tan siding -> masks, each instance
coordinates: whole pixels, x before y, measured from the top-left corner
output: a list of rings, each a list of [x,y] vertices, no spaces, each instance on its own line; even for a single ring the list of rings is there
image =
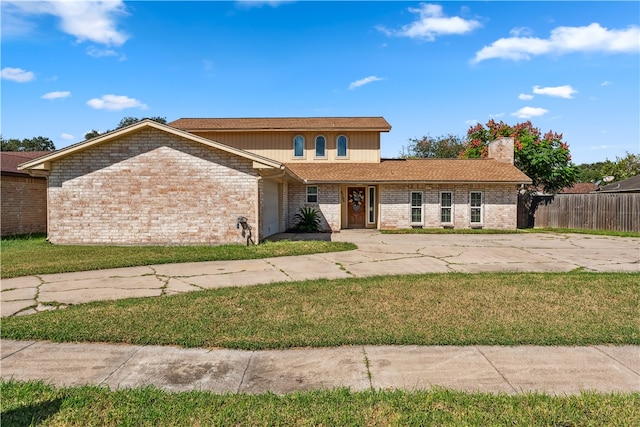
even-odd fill
[[[380,132],[299,132],[279,131],[277,132],[194,132],[194,134],[259,155],[282,162],[315,162],[378,163],[380,158]],[[324,135],[327,141],[327,159],[314,159],[316,135]],[[305,139],[305,158],[297,159],[293,157],[293,137],[301,134]],[[344,159],[336,157],[336,140],[339,135],[345,135],[348,139],[348,157]]]

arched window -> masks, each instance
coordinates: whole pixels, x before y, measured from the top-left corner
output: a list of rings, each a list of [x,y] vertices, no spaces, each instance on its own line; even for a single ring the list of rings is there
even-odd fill
[[[342,135],[339,135],[337,139],[337,157],[347,157],[348,149],[348,141],[346,136]]]
[[[316,137],[315,142],[315,157],[319,158],[323,158],[326,157],[326,140],[324,136],[320,135]]]
[[[294,158],[300,158],[304,157],[304,137],[300,135],[298,135],[294,137]]]

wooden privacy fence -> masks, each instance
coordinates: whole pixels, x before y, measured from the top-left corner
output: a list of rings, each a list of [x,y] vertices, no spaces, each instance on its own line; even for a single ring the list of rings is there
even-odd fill
[[[631,231],[640,233],[640,193],[591,193],[589,194],[561,194],[550,196],[533,196],[533,203],[537,205],[533,219],[529,217],[523,196],[519,197],[518,210],[518,227],[591,229],[596,230]]]

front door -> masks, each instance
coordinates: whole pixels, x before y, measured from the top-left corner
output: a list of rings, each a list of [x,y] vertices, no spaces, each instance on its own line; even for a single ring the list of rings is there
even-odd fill
[[[365,220],[366,208],[365,197],[366,187],[347,187],[348,201],[348,228],[365,228]]]

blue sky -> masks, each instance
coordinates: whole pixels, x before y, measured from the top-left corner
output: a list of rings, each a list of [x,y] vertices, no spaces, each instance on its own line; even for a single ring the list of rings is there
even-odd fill
[[[411,138],[451,134],[464,136],[469,126],[492,118],[511,124],[529,120],[542,131],[562,132],[576,164],[600,161],[640,152],[640,2],[499,2],[305,1],[271,2],[165,1],[156,2],[86,1],[26,2],[2,0],[1,131],[4,138],[50,137],[59,149],[82,140],[86,131],[113,129],[123,117],[162,116],[170,121],[183,117],[384,116],[392,126],[391,132],[382,136],[382,157],[398,157]]]

